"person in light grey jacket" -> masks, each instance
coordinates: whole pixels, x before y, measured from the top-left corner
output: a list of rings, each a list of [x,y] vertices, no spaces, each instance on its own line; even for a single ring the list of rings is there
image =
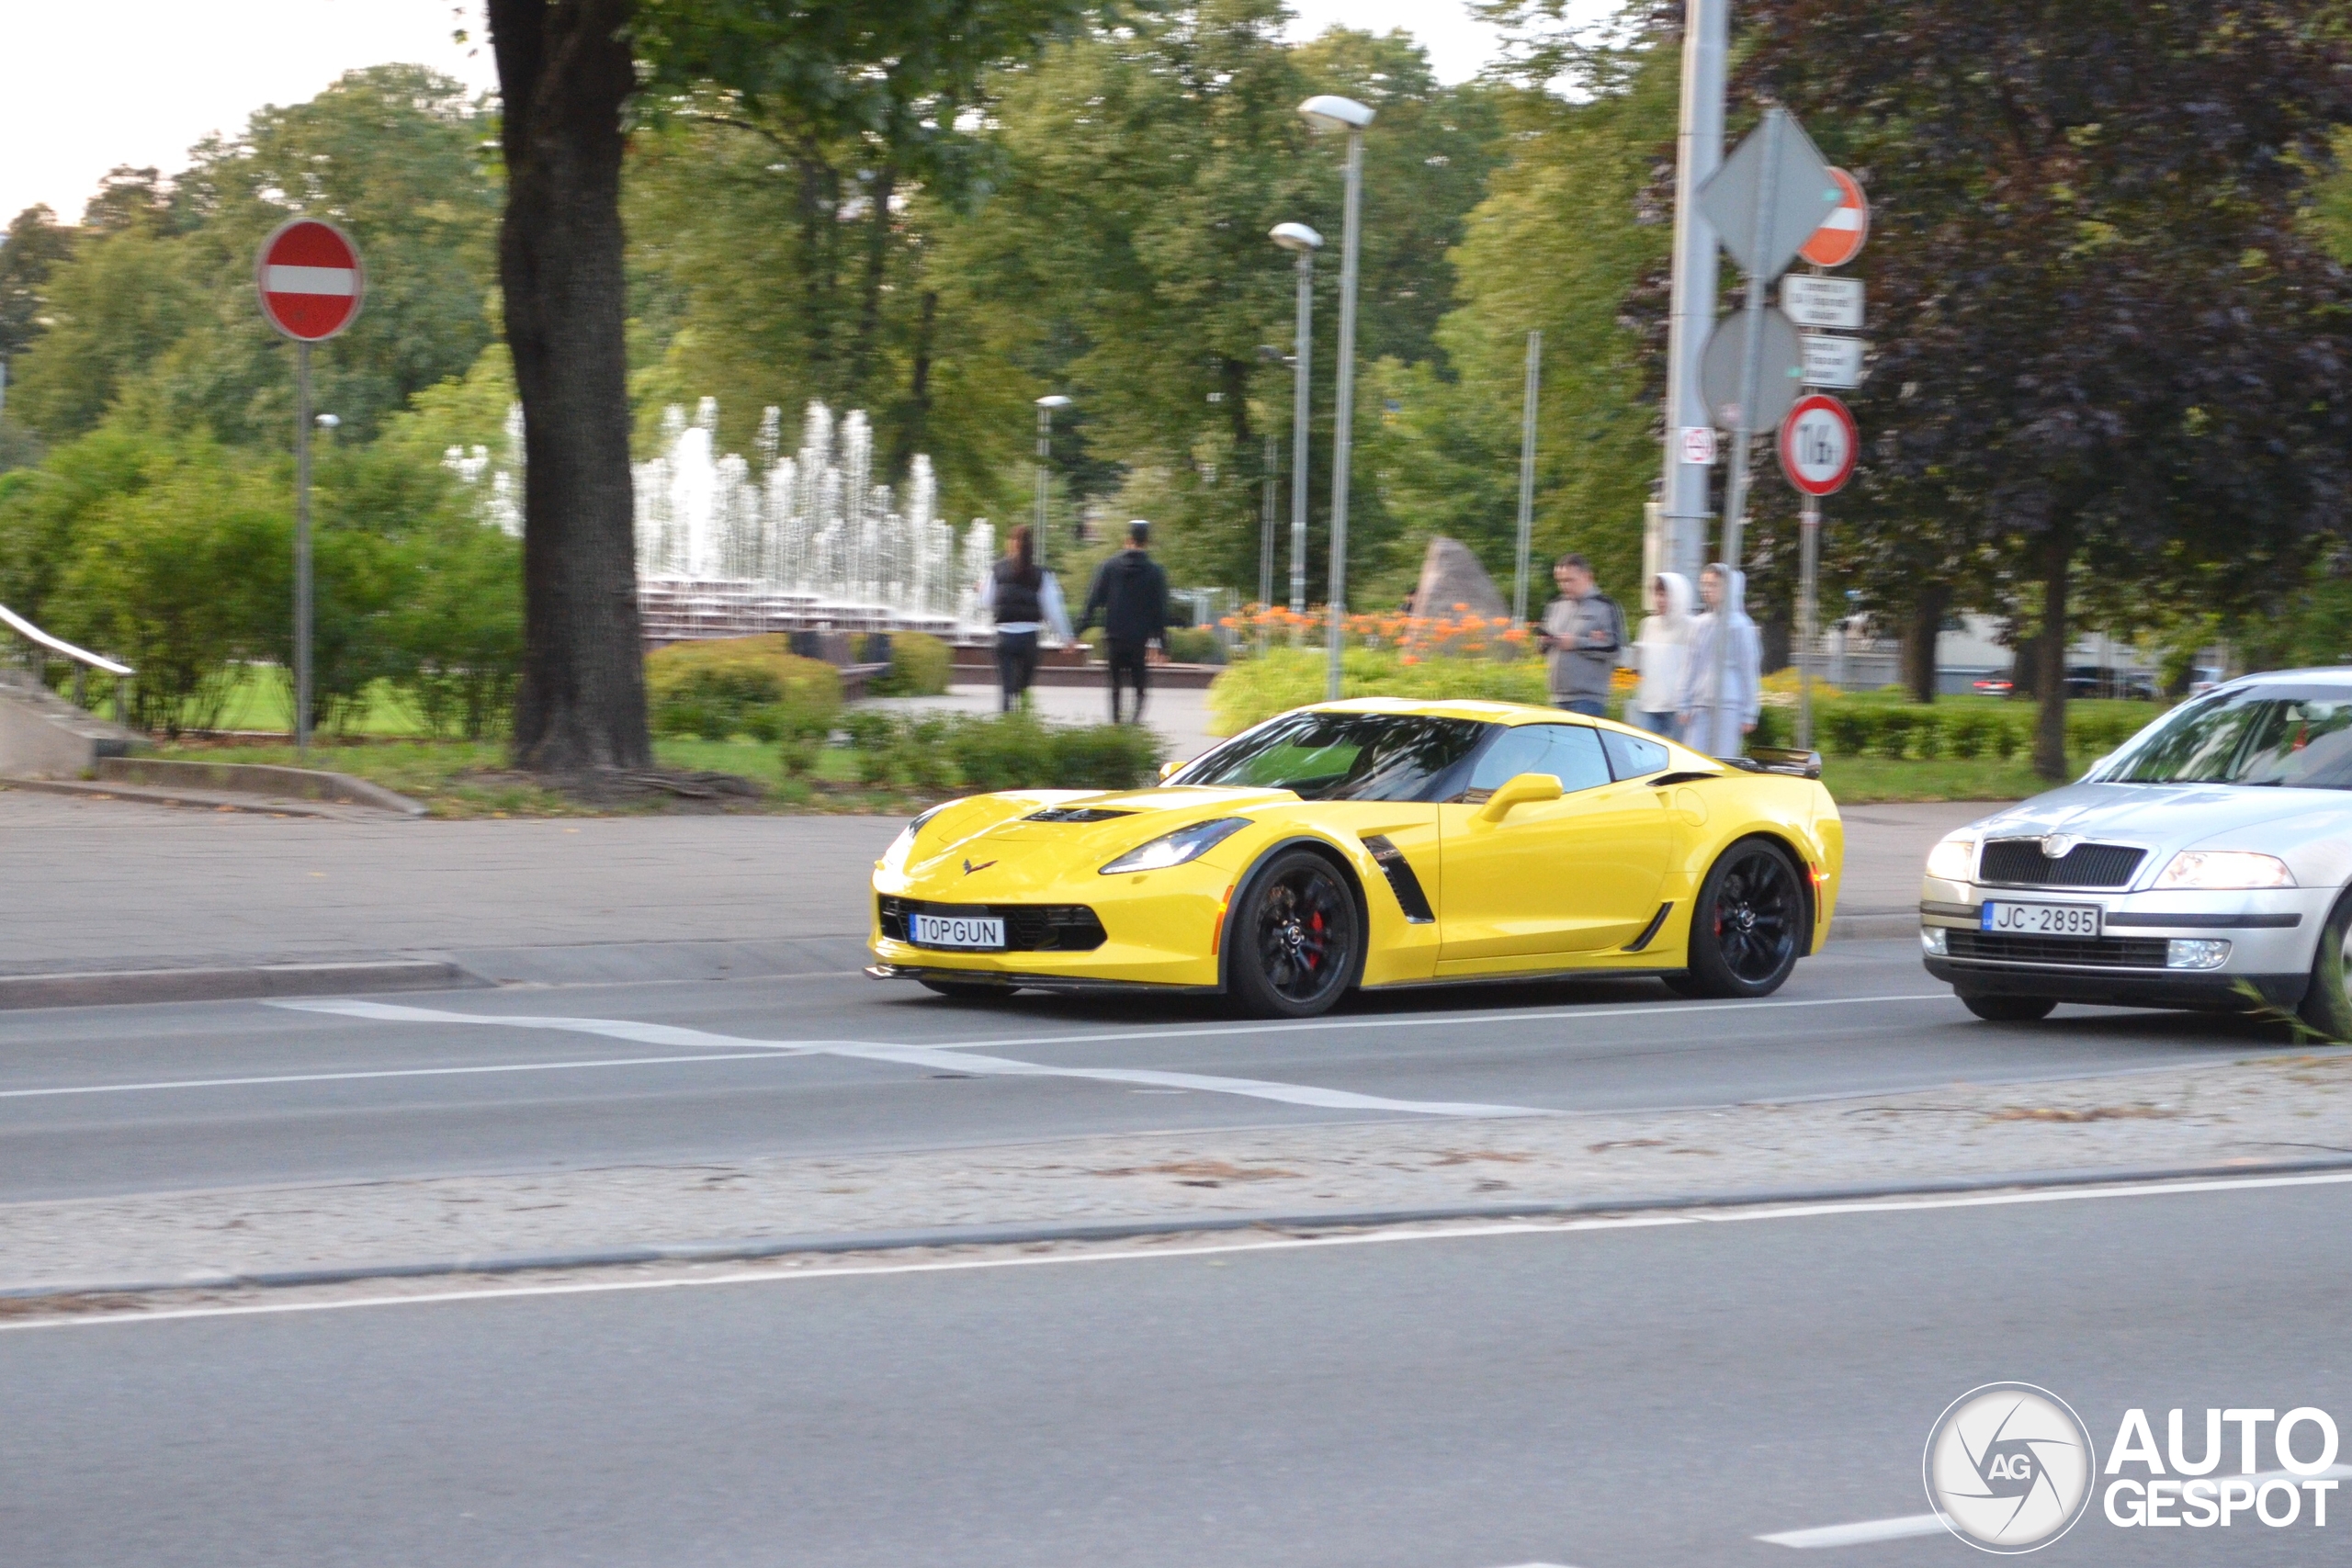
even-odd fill
[[[1627,642],[1625,616],[1615,602],[1599,591],[1596,578],[1587,559],[1577,553],[1562,557],[1554,569],[1560,595],[1547,606],[1538,638],[1538,648],[1547,655],[1548,683],[1554,705],[1569,712],[1604,717],[1612,678]]]
[[[1720,562],[1709,564],[1702,573],[1701,592],[1706,609],[1693,623],[1689,657],[1676,705],[1680,717],[1680,742],[1700,752],[1725,758],[1741,755],[1745,737],[1754,730],[1760,709],[1760,643],[1757,627],[1744,609],[1745,575]]]

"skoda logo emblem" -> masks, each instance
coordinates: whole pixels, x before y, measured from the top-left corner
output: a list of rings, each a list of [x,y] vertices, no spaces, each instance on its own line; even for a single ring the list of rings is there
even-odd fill
[[[1946,1409],[1932,1427],[1922,1463],[1927,1496],[1952,1534],[1973,1547],[2000,1555],[2030,1552],[2062,1537],[2086,1511],[2096,1477],[2097,1456],[2087,1430],[2074,1411],[2058,1396],[2035,1385],[2004,1382],[1973,1388]]]
[[[2040,846],[2044,856],[2052,861],[2063,860],[2083,841],[2078,836],[2061,833],[2045,836],[2041,840]]]

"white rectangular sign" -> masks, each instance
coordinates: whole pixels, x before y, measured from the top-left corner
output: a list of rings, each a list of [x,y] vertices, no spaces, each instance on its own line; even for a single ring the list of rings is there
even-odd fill
[[[1864,285],[1858,279],[1793,275],[1781,279],[1781,309],[1800,327],[1856,331],[1864,325]]]
[[[1858,389],[1863,378],[1863,358],[1867,344],[1860,339],[1831,336],[1815,333],[1803,333],[1803,379],[1805,385],[1831,389]]]
[[[1712,466],[1716,460],[1716,431],[1711,426],[1688,426],[1680,430],[1681,445],[1680,462],[1701,466]]]

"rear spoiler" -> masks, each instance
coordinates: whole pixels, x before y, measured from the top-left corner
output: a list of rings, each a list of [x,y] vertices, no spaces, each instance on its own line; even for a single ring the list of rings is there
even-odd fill
[[[1730,765],[1749,772],[1801,777],[1817,781],[1822,777],[1822,758],[1818,751],[1791,748],[1758,746],[1750,748],[1747,755],[1719,759]]]

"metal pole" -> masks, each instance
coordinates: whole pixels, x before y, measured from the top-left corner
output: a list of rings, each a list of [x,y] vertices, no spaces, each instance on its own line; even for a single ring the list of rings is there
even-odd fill
[[[1346,596],[1346,551],[1353,393],[1352,389],[1363,131],[1357,126],[1350,128],[1346,175],[1336,397],[1329,583],[1327,610],[1327,700],[1338,700],[1341,695]]]
[[[1261,612],[1272,604],[1278,501],[1279,439],[1268,434],[1264,440],[1264,461],[1261,486],[1261,533],[1260,559],[1258,602]],[[1263,638],[1261,623],[1257,642],[1262,650]]]
[[[1538,397],[1540,392],[1541,330],[1528,333],[1524,376],[1521,449],[1519,481],[1515,563],[1514,621],[1521,626],[1527,624]]]
[[[1813,748],[1813,708],[1812,672],[1817,654],[1817,589],[1820,507],[1818,498],[1806,496],[1801,510],[1801,576],[1799,604],[1799,645],[1800,698],[1797,745],[1804,750]]]
[[[1728,688],[1732,655],[1731,617],[1735,609],[1735,592],[1741,567],[1753,414],[1760,381],[1760,358],[1770,279],[1759,273],[1749,273],[1744,314],[1740,387],[1726,478],[1722,544],[1724,563],[1735,576],[1724,583],[1714,693],[1716,707],[1713,722],[1720,727],[1734,695]],[[1760,133],[1764,137],[1762,172],[1758,180],[1750,254],[1758,257],[1769,254],[1771,246],[1780,148],[1787,121],[1786,111],[1777,107],[1767,110]],[[1731,755],[1739,755],[1744,743],[1735,724],[1729,730]]]
[[[1051,409],[1041,406],[1038,410],[1037,435],[1035,448],[1036,460],[1034,533],[1035,562],[1041,570],[1046,567],[1047,558],[1048,462],[1050,452]]]
[[[1694,581],[1704,557],[1709,521],[1710,466],[1684,461],[1679,433],[1686,428],[1712,428],[1713,422],[1700,389],[1700,361],[1713,324],[1717,292],[1718,243],[1714,230],[1697,210],[1696,194],[1723,163],[1729,0],[1687,0],[1678,153],[1663,483],[1660,495],[1666,535],[1661,569],[1680,572]]]
[[[296,341],[296,506],[294,628],[295,700],[294,734],[299,761],[306,761],[310,740],[312,689],[311,651],[313,608],[311,504],[311,411],[310,342]]]
[[[1314,256],[1312,249],[1298,252],[1295,325],[1291,517],[1290,608],[1295,615],[1304,616],[1306,606],[1307,523],[1309,478],[1307,461],[1311,411],[1312,285]]]

